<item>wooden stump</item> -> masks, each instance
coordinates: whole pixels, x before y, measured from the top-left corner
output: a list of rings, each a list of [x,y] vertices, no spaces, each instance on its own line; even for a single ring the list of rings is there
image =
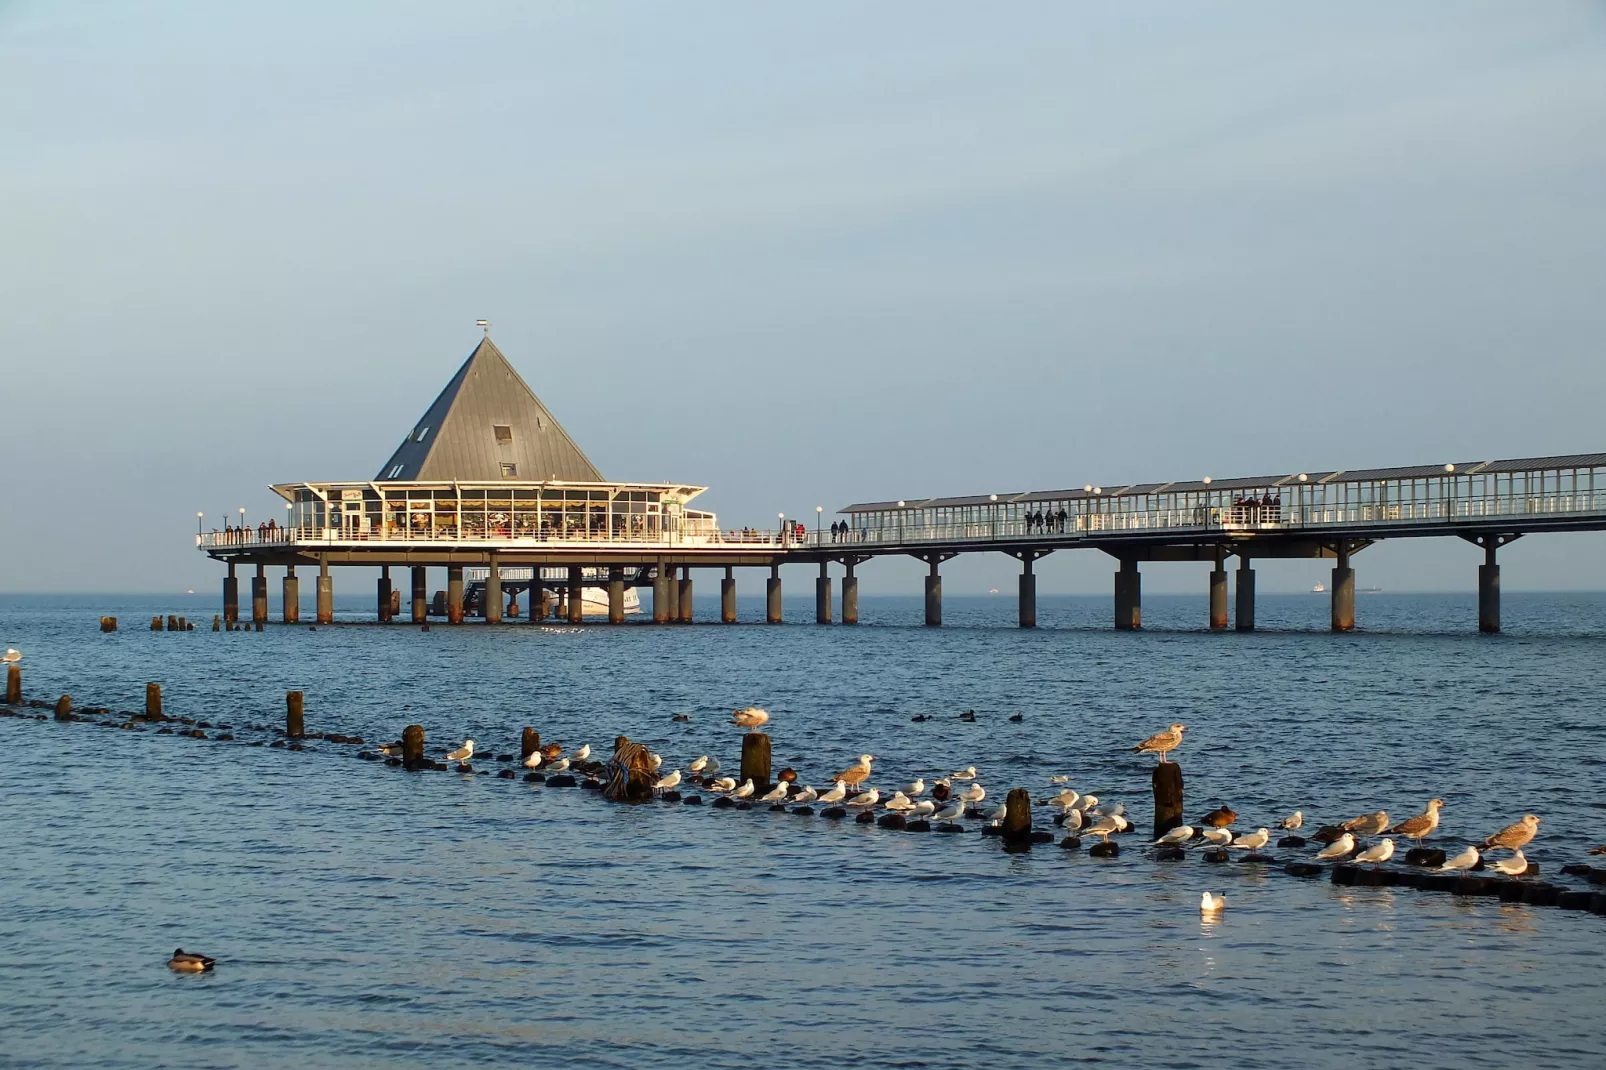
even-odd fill
[[[114,616],[102,616],[100,626],[103,633],[115,632],[117,629],[117,618]]]
[[[71,720],[72,712],[72,702],[69,694],[63,694],[58,700],[54,709],[54,716],[56,720],[61,721]]]
[[[521,762],[540,749],[540,734],[532,727],[524,727],[522,731],[520,758]]]
[[[217,632],[221,630],[221,619],[220,615],[214,615],[212,626],[212,631]]]
[[[1171,830],[1183,825],[1183,779],[1180,767],[1176,762],[1167,761],[1156,764],[1152,776],[1154,807],[1153,839],[1158,839]]]
[[[772,786],[770,782],[771,770],[771,740],[766,734],[759,732],[750,732],[743,736],[740,769],[740,781],[752,779],[755,795],[768,792]]]
[[[303,692],[296,690],[286,691],[287,708],[286,721],[286,736],[291,739],[300,739],[304,737],[304,699]]]
[[[153,616],[151,621],[150,630],[153,631],[163,631],[163,624],[161,616]]]
[[[146,693],[145,712],[147,719],[159,721],[164,719],[163,712],[161,688],[160,684],[152,682],[146,684]]]
[[[22,705],[21,679],[21,670],[19,665],[12,664],[8,666],[6,690],[6,703],[12,705]]]
[[[406,726],[402,738],[403,752],[402,759],[404,768],[410,770],[429,768],[424,757],[425,735],[423,727],[417,724]]]
[[[1032,841],[1031,799],[1028,789],[1016,788],[1009,791],[1005,801],[1006,811],[1001,828],[1001,837],[1006,848],[1029,847]]]

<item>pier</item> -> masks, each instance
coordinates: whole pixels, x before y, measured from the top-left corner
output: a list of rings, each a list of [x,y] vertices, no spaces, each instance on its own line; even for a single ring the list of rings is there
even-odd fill
[[[460,625],[468,603],[490,624],[517,617],[521,592],[532,624],[558,612],[571,623],[583,623],[588,600],[609,624],[624,624],[627,589],[650,589],[654,624],[692,623],[694,569],[719,570],[722,623],[736,623],[735,568],[767,568],[765,623],[782,622],[782,565],[801,564],[814,571],[816,623],[858,623],[858,567],[878,557],[911,556],[925,563],[924,621],[942,625],[942,564],[963,553],[1004,553],[1020,561],[1018,621],[1023,629],[1037,626],[1035,562],[1060,551],[1097,550],[1113,559],[1113,627],[1126,632],[1142,628],[1142,565],[1189,562],[1207,565],[1208,628],[1254,630],[1256,559],[1330,559],[1331,629],[1341,633],[1355,628],[1356,554],[1386,538],[1453,538],[1483,551],[1476,572],[1479,631],[1500,631],[1500,548],[1517,538],[1547,532],[1606,530],[1606,453],[1233,477],[859,503],[841,508],[827,529],[780,516],[772,526],[723,528],[715,514],[689,507],[707,488],[690,483],[609,481],[602,476],[488,337],[484,338],[372,480],[274,484],[285,514],[257,524],[196,532],[197,548],[225,565],[223,620],[231,628],[240,621],[239,569],[250,570],[250,622],[260,627],[268,618],[268,568],[282,568],[284,623],[299,620],[299,568],[316,568],[316,621],[333,621],[334,567],[378,567],[377,619],[389,622],[402,611],[391,568],[408,569],[409,621],[422,625],[432,613]],[[465,603],[465,567],[485,573]],[[1228,613],[1229,558],[1233,560],[1235,614]],[[833,565],[841,569],[840,611],[833,600]],[[444,588],[431,587],[429,569],[444,570]]]

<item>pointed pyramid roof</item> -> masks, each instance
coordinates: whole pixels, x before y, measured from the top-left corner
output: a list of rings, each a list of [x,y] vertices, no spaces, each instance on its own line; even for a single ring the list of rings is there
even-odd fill
[[[602,482],[604,478],[486,335],[377,475],[377,481],[491,481],[504,479]]]

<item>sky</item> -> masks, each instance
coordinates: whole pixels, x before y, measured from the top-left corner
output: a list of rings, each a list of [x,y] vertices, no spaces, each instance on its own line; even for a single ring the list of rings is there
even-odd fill
[[[1127,3],[674,3],[0,3],[0,456],[0,591],[215,591],[222,571],[193,548],[194,514],[275,513],[269,482],[370,478],[479,339],[476,318],[609,478],[696,482],[728,528],[870,500],[1606,450],[1600,400],[1606,396],[1606,7],[1597,2]],[[1395,540],[1355,558],[1359,581],[1393,590],[1473,590],[1480,551],[1457,540]],[[1606,588],[1606,534],[1528,537],[1502,552],[1506,589]],[[1085,551],[1040,562],[1040,591],[1108,592],[1113,560]],[[1005,587],[1019,567],[1004,555],[969,555],[944,566],[948,593]],[[862,590],[917,593],[923,564],[890,559],[861,567]],[[1260,589],[1307,590],[1331,562],[1265,562]],[[1206,565],[1146,566],[1145,591],[1204,591]]]

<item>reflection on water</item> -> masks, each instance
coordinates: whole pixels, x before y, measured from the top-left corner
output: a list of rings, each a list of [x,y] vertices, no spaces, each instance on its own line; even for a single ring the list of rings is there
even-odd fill
[[[755,810],[606,805],[591,794],[475,775],[402,775],[316,743],[304,752],[1,719],[0,748],[26,759],[0,764],[0,828],[7,830],[7,907],[0,919],[0,1010],[12,1059],[61,1066],[479,1065],[720,1066],[776,1057],[797,1066],[907,1063],[1046,1066],[1076,1055],[1118,1063],[1290,1065],[1283,1037],[1297,1023],[1301,1064],[1441,1063],[1445,1037],[1495,1063],[1602,1064],[1595,1010],[1606,996],[1606,918],[1391,889],[1339,888],[1243,864],[1152,863],[1131,836],[1115,861],[1045,847],[1014,857],[978,836],[923,836]],[[1045,600],[1038,633],[1009,629],[1010,605],[950,598],[941,632],[885,622],[918,619],[918,602],[863,600],[863,628],[319,628],[236,634],[95,633],[96,616],[200,611],[158,601],[0,600],[0,644],[23,648],[29,693],[136,706],[148,678],[164,682],[170,711],[231,723],[280,722],[285,688],[306,690],[309,726],[388,739],[410,720],[427,725],[434,748],[472,736],[490,751],[514,749],[524,723],[569,746],[629,733],[678,763],[707,751],[734,769],[740,732],[721,723],[735,705],[770,708],[776,758],[815,782],[865,749],[882,757],[888,784],[976,763],[991,796],[1068,772],[1076,789],[1127,803],[1143,827],[1151,763],[1122,749],[1172,719],[1191,726],[1182,752],[1190,814],[1230,800],[1249,829],[1300,806],[1312,821],[1444,797],[1446,837],[1478,837],[1528,808],[1547,817],[1531,855],[1551,875],[1587,845],[1606,760],[1606,731],[1592,712],[1605,679],[1601,600],[1507,598],[1512,635],[1476,637],[1460,602],[1381,596],[1363,606],[1371,627],[1392,620],[1395,634],[1332,637],[1317,630],[1325,606],[1294,600],[1261,614],[1309,630],[1222,636],[1194,631],[1204,601],[1150,599],[1145,622],[1179,630],[1120,636],[1103,629],[1105,600]],[[177,945],[222,959],[212,975],[179,978],[161,964]],[[1206,888],[1229,899],[1219,920],[1198,912]]]

